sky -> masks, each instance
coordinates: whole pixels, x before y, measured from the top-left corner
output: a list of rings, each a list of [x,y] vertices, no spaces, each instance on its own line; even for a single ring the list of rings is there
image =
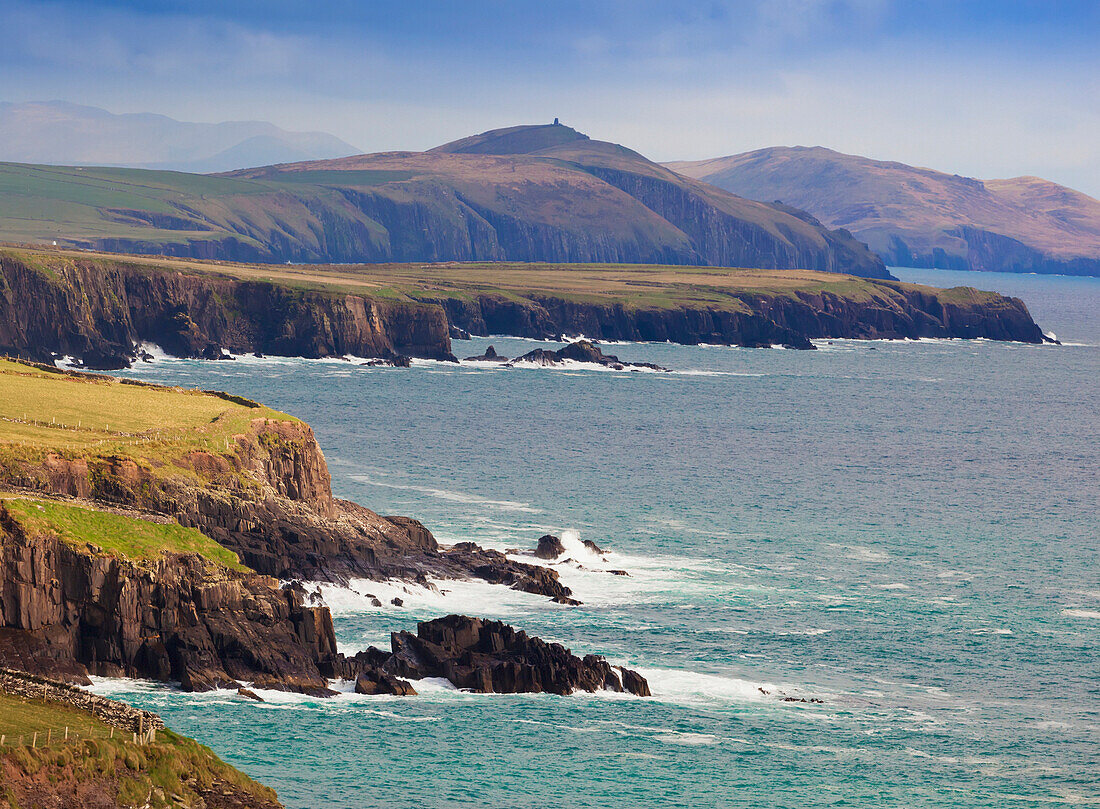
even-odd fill
[[[596,138],[623,143],[656,160],[702,159],[776,145],[817,145],[984,178],[1035,174],[1100,196],[1100,0],[930,0],[921,3],[898,0],[540,0],[312,0],[109,0],[95,3],[4,0],[0,5],[0,101],[64,100],[124,112],[154,112],[193,121],[266,120],[288,129],[328,131],[365,151],[418,150],[495,127],[560,120]]]

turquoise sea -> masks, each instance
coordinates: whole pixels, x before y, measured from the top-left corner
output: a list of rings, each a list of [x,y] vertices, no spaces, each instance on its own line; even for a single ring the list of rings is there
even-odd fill
[[[409,370],[364,368],[345,362],[272,359],[216,363],[162,359],[129,372],[144,379],[232,390],[310,421],[330,461],[335,492],[384,513],[416,515],[443,541],[473,540],[500,549],[531,548],[545,531],[570,531],[611,551],[607,563],[578,549],[557,567],[585,604],[573,609],[482,583],[442,583],[440,593],[371,583],[324,591],[346,650],[387,643],[388,633],[452,611],[499,617],[540,636],[638,668],[652,683],[651,700],[608,695],[473,695],[425,682],[417,698],[342,696],[328,701],[275,693],[262,705],[225,693],[189,695],[150,682],[102,681],[97,688],[158,712],[171,724],[270,786],[294,809],[361,807],[1052,807],[1100,804],[1100,279],[898,270],[898,276],[943,286],[966,284],[1020,295],[1061,347],[955,341],[820,343],[816,352],[643,344],[606,346],[604,351],[673,368],[674,374],[477,367],[422,363]],[[454,344],[460,356],[479,354],[491,343],[509,357],[532,349],[534,341],[494,338]],[[822,704],[780,701],[780,695],[822,699]],[[366,594],[382,596],[387,607],[373,608]]]

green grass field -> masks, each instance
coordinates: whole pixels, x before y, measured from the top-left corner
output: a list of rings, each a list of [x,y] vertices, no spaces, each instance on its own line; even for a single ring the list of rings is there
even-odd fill
[[[69,728],[70,736],[76,734],[83,738],[106,738],[110,736],[110,728],[90,713],[70,706],[41,700],[29,700],[22,697],[0,693],[0,735],[6,737],[4,747],[16,746],[20,737],[24,738],[24,744],[30,745],[36,733],[40,736],[39,744],[44,747],[49,739],[64,742],[65,727]]]
[[[227,568],[242,571],[248,570],[234,553],[197,530],[172,523],[165,524],[59,502],[21,497],[4,497],[0,502],[30,536],[53,533],[76,548],[97,547],[100,553],[125,559],[135,563],[156,560],[166,553],[194,553]]]
[[[0,358],[0,450],[32,454],[54,451],[64,454],[120,455],[157,462],[194,450],[218,452],[230,449],[235,435],[247,433],[255,418],[297,422],[295,418],[259,405],[247,406],[213,393],[124,382],[103,376],[63,372]]]

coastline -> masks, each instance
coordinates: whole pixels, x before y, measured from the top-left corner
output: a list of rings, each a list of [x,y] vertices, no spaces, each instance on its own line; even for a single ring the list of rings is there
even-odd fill
[[[48,362],[59,356],[77,357],[89,369],[109,370],[127,367],[138,357],[141,343],[154,343],[173,356],[218,359],[226,352],[317,358],[348,355],[403,364],[408,357],[454,361],[453,337],[494,333],[537,338],[582,334],[598,339],[813,349],[812,339],[955,337],[1043,343],[1044,336],[1021,300],[963,287],[943,290],[911,284],[808,271],[715,270],[710,268],[626,267],[615,265],[363,265],[352,267],[262,266],[8,248],[0,256],[3,283],[27,306],[0,303],[0,349],[12,355]],[[415,281],[418,271],[432,275],[428,284]]]

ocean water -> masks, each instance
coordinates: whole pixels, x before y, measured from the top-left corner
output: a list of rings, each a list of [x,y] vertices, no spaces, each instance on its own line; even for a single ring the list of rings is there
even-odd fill
[[[531,549],[542,533],[569,531],[569,551],[555,566],[585,604],[572,608],[482,583],[439,583],[439,593],[365,581],[349,589],[323,588],[345,650],[387,643],[388,633],[452,611],[499,617],[541,636],[643,671],[655,692],[651,699],[604,695],[474,695],[435,682],[417,683],[417,698],[342,696],[327,701],[272,693],[263,705],[225,693],[190,695],[151,682],[101,681],[96,688],[161,713],[166,721],[277,791],[295,809],[351,807],[1045,807],[1100,804],[1100,279],[895,270],[903,278],[941,285],[966,284],[1018,294],[1063,347],[955,341],[820,343],[816,352],[643,344],[615,345],[604,350],[670,367],[672,374],[454,366],[423,362],[408,370],[363,368],[354,363],[274,359],[227,362],[160,360],[129,372],[144,379],[231,390],[308,419],[326,452],[336,492],[381,512],[416,515],[443,541],[473,540],[491,547]],[[532,349],[534,341],[494,338],[455,344],[458,355],[479,355],[489,343],[508,357]],[[584,551],[575,538],[592,540],[609,551],[604,560]],[[822,703],[782,702],[783,694]]]

